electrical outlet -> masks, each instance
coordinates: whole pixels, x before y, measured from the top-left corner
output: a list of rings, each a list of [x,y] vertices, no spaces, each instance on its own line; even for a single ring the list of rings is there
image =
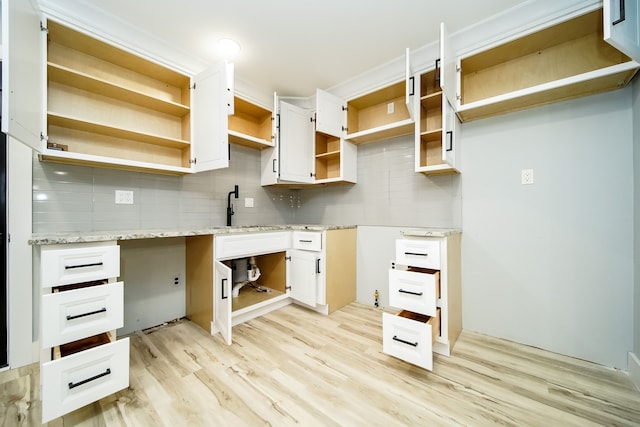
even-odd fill
[[[394,112],[394,104],[395,103],[391,102],[387,104],[387,114],[393,114]]]
[[[115,190],[115,203],[118,204],[133,204],[134,202],[134,192],[132,191],[119,190]]]
[[[526,185],[533,184],[534,182],[534,173],[533,169],[523,169],[521,172],[521,184]]]
[[[252,198],[245,198],[244,201],[244,207],[249,208],[253,208],[254,206],[254,199]]]
[[[179,273],[177,273],[172,276],[172,278],[171,283],[172,287],[177,287],[181,286],[182,281],[181,278],[181,274]]]

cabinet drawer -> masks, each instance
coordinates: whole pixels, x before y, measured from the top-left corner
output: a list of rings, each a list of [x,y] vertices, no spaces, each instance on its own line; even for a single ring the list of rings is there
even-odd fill
[[[433,344],[440,333],[439,314],[439,309],[437,315],[430,317],[406,311],[403,311],[397,315],[393,315],[388,313],[383,313],[383,352],[387,354],[429,370],[432,370],[433,362],[432,354]]]
[[[129,386],[129,337],[93,348],[42,364],[41,372],[42,398],[42,420],[46,422],[125,388]]]
[[[41,345],[43,349],[123,327],[123,283],[119,282],[48,294],[42,297],[42,324]]]
[[[293,248],[297,249],[315,251],[322,251],[322,233],[315,232],[293,231]]]
[[[42,246],[41,251],[41,286],[45,288],[54,286],[85,282],[118,277],[120,273],[120,247],[113,242],[107,242],[110,244],[97,244],[73,246],[69,245]]]
[[[404,265],[440,270],[440,241],[423,239],[418,240],[406,239],[396,240],[396,263]]]
[[[439,295],[440,279],[440,272],[435,270],[412,271],[391,269],[389,271],[389,304],[393,307],[430,316],[436,315],[436,306]]]
[[[245,257],[282,251],[285,251],[291,247],[291,232],[287,231],[283,232],[276,232],[254,233],[227,235],[220,236],[215,238],[215,244],[214,253],[216,259],[227,259],[239,257]]]

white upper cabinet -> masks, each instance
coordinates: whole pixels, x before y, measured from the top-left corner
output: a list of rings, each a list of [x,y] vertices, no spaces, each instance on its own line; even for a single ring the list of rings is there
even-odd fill
[[[344,100],[323,90],[317,89],[316,92],[316,131],[337,137],[342,137],[344,134],[345,118],[346,120],[345,109],[345,104]]]
[[[201,73],[194,77],[193,81],[192,102],[192,133],[193,137],[192,158],[194,172],[224,168],[229,167],[228,124],[228,116],[233,113],[234,100],[233,95],[233,64],[224,62]],[[212,100],[222,100],[222,102],[212,102]]]
[[[2,86],[3,90],[2,103],[3,118],[2,123],[2,131],[37,151],[42,151],[41,133],[43,129],[42,107],[43,103],[43,62],[42,58],[43,44],[40,28],[40,17],[29,0],[2,0],[2,41],[3,47],[2,70]]]
[[[640,9],[638,4],[638,0],[604,0],[603,5],[604,33],[604,40],[639,63],[640,61]]]
[[[382,87],[359,97],[348,100],[347,104],[347,132],[346,139],[356,144],[369,143],[409,134],[414,132],[414,120],[416,104],[415,89],[415,83],[411,69],[410,52],[407,48],[403,72],[403,79],[391,85]]]
[[[313,139],[314,128],[312,119],[314,114],[308,109],[280,100],[279,105],[279,135],[277,139],[279,154],[279,180],[295,183],[312,183],[314,179],[314,166]]]
[[[603,32],[603,12],[601,7],[558,23],[548,24],[529,29],[517,38],[487,48],[475,53],[459,58],[457,93],[456,99],[450,99],[462,121],[468,121],[616,89],[623,87],[633,78],[640,65],[606,42]],[[631,2],[625,14],[633,28],[637,32],[637,2]],[[443,59],[445,93],[451,96],[448,67]],[[604,27],[623,25],[625,21],[615,25],[607,20]],[[615,17],[620,12],[616,7]],[[442,40],[446,46],[446,36]]]

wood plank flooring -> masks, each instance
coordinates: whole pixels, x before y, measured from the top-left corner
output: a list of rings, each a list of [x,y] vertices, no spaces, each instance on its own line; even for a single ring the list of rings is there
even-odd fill
[[[381,330],[381,310],[354,303],[326,317],[294,305],[289,306],[233,328],[233,346],[226,346],[219,336],[212,337],[191,322],[185,320],[131,335],[130,388],[50,422],[49,426],[387,426],[491,425],[538,426],[640,425],[640,393],[634,389],[624,372],[506,341],[463,331],[451,357],[435,356],[433,373],[423,370],[382,353]],[[39,426],[40,415],[38,364],[0,374],[0,424],[4,426]]]

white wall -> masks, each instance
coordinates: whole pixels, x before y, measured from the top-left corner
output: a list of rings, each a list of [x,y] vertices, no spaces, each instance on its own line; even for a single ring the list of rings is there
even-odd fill
[[[470,123],[463,124],[462,222],[463,226],[463,328],[532,345],[626,370],[628,352],[632,348],[633,246],[632,88],[621,90]],[[521,169],[534,168],[535,184],[520,185]]]
[[[633,321],[633,353],[629,357],[629,372],[638,389],[640,390],[640,84],[636,78],[633,84],[633,133],[634,191],[634,246],[633,250],[634,256],[634,276]]]

